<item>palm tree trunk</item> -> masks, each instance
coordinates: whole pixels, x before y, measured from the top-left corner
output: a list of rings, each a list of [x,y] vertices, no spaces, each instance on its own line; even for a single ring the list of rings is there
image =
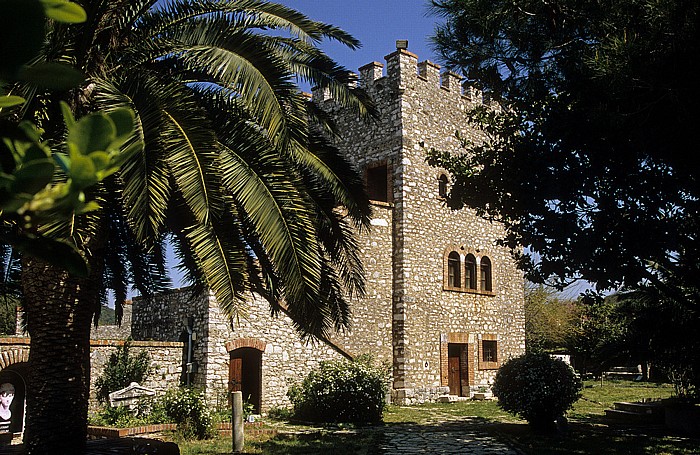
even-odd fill
[[[90,276],[86,278],[76,278],[57,267],[33,258],[25,258],[23,262],[22,281],[26,322],[31,339],[30,346],[25,435],[25,447],[28,454],[84,453],[87,433],[87,416],[90,380],[90,335],[91,321],[95,306],[99,301],[98,280],[102,270],[98,264],[92,264]]]

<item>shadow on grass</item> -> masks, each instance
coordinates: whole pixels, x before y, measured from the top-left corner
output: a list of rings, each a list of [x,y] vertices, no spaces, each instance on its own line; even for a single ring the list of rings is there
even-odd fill
[[[374,454],[382,434],[374,429],[363,428],[359,430],[345,431],[314,431],[302,433],[282,433],[266,440],[252,441],[246,444],[251,450],[266,454],[288,454],[292,455],[311,454],[331,454],[335,455],[364,454]]]
[[[697,454],[700,440],[687,437],[667,434],[667,430],[655,427],[635,427],[601,424],[602,419],[591,418],[580,422],[571,422],[566,432],[562,434],[534,434],[526,423],[495,423],[487,426],[488,432],[500,439],[509,442],[512,446],[529,455],[595,454],[618,455],[628,454],[643,455],[673,454],[684,455]]]

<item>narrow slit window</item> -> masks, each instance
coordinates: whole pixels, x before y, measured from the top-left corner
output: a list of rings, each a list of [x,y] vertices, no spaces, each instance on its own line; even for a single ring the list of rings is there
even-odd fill
[[[445,199],[443,198],[447,198],[448,190],[448,178],[445,174],[441,174],[438,178],[438,185],[439,197]]]

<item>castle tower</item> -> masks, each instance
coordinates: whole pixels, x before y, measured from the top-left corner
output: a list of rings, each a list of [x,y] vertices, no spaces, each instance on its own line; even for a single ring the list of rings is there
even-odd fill
[[[361,239],[368,283],[366,298],[353,303],[353,324],[349,333],[339,336],[338,342],[354,354],[369,352],[393,365],[393,400],[399,404],[433,400],[446,393],[467,397],[489,384],[502,361],[525,352],[523,277],[507,249],[497,246],[497,240],[505,235],[502,226],[479,217],[470,209],[453,211],[446,207],[444,195],[450,178],[444,171],[427,165],[425,151],[431,148],[456,152],[461,151],[455,133],[478,140],[478,133],[467,124],[467,111],[483,101],[479,92],[471,89],[463,91],[459,75],[449,72],[440,73],[440,66],[428,61],[419,63],[416,55],[401,47],[386,57],[386,76],[383,63],[373,62],[360,68],[360,83],[372,97],[380,113],[379,120],[363,122],[319,92],[314,93],[314,100],[334,117],[339,130],[337,145],[364,174],[367,190],[373,202],[372,231]]]

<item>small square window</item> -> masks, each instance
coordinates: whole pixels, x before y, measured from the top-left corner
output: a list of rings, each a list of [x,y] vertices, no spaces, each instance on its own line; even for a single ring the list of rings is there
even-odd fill
[[[483,362],[498,362],[497,353],[497,341],[485,340],[482,341],[483,345],[482,354],[482,358]]]
[[[498,348],[498,343],[495,339],[496,335],[484,335],[484,339],[481,341],[479,357],[479,369],[483,370],[494,369],[499,369]]]

